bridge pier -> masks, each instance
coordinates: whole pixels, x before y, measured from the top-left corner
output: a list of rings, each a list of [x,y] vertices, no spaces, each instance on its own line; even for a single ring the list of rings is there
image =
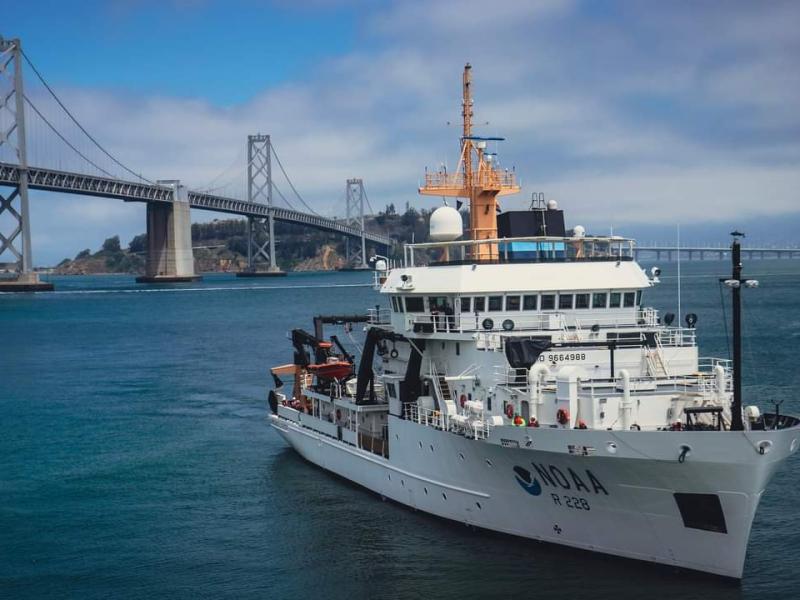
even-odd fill
[[[344,270],[364,270],[369,269],[366,259],[366,244],[364,220],[364,208],[365,192],[362,179],[358,178],[347,179],[346,196],[346,223],[359,229],[361,233],[359,243],[349,237],[345,239],[345,250],[347,266]]]
[[[5,145],[15,153],[19,161],[19,176],[9,196],[0,195],[0,215],[7,214],[13,229],[6,233],[0,230],[0,257],[7,251],[16,258],[16,276],[9,279],[0,279],[0,292],[52,291],[54,287],[52,283],[40,281],[38,273],[34,271],[32,255],[28,190],[28,171],[24,111],[24,96],[22,78],[22,70],[21,45],[18,39],[6,40],[0,37],[0,122],[4,122],[4,130],[0,131],[0,148]],[[18,237],[22,248],[14,245]]]
[[[286,276],[286,272],[280,270],[276,262],[274,224],[274,215],[272,207],[271,144],[270,135],[248,135],[247,157],[248,193],[247,201],[252,203],[264,200],[269,209],[267,218],[248,217],[247,232],[247,267],[242,271],[236,273],[236,277],[267,277]]]
[[[172,187],[174,200],[170,202],[148,202],[147,207],[147,251],[145,275],[136,278],[137,283],[171,283],[196,281],[203,278],[195,274],[192,249],[190,208],[187,191],[177,180],[158,182]]]

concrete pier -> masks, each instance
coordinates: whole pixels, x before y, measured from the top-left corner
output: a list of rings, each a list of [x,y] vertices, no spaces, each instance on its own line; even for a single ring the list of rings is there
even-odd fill
[[[49,282],[42,282],[39,278],[38,273],[32,271],[25,273],[20,273],[16,278],[10,279],[0,279],[0,293],[7,292],[29,292],[54,291],[54,284]]]
[[[174,202],[151,202],[147,204],[147,251],[145,275],[135,279],[140,283],[157,283],[188,282],[200,280],[201,277],[195,274],[192,248],[190,210],[186,188],[177,181],[159,181],[163,185],[170,185],[174,191]]]

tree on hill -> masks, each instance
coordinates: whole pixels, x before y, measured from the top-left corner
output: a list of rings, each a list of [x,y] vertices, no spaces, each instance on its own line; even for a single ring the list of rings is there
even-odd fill
[[[116,253],[121,252],[121,248],[120,239],[118,235],[108,238],[103,242],[102,249],[103,252],[112,253]]]
[[[92,255],[91,254],[91,250],[87,248],[81,251],[75,256],[75,260],[79,260],[82,259],[87,258]]]

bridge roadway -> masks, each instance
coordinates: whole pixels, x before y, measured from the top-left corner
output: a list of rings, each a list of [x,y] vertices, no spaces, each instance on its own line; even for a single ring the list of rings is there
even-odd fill
[[[74,173],[38,167],[28,167],[28,185],[31,189],[120,199],[125,201],[148,202],[173,202],[173,188],[156,184],[133,182],[104,177]],[[266,218],[271,210],[276,221],[299,224],[323,230],[360,238],[362,233],[359,229],[333,219],[280,207],[269,207],[263,204],[249,202],[201,192],[188,191],[188,199],[191,208],[234,214],[258,218]],[[0,162],[0,185],[16,185],[19,180],[19,165]],[[390,237],[366,231],[364,235],[368,241],[390,247],[394,242]]]

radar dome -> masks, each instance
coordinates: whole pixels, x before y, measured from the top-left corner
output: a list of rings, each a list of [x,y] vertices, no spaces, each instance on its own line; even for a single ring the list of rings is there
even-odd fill
[[[429,236],[432,241],[437,242],[452,241],[462,236],[463,231],[462,218],[459,212],[455,208],[448,206],[441,206],[434,211],[430,218],[430,232]]]
[[[582,225],[578,225],[573,228],[573,237],[577,238],[581,238],[585,237],[585,229]]]
[[[558,209],[558,203],[556,200],[552,199],[548,201],[547,202],[547,209],[550,210],[554,210]]]

